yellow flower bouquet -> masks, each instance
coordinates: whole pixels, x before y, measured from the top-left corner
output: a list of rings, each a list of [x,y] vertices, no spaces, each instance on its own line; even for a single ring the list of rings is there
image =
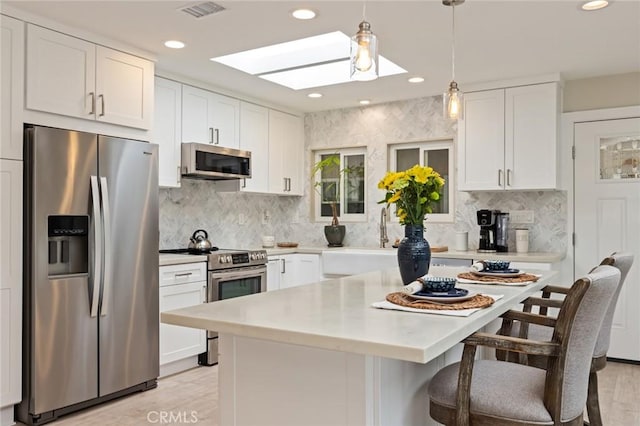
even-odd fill
[[[409,169],[399,172],[387,172],[383,179],[378,183],[378,188],[387,191],[384,199],[378,203],[397,204],[396,214],[399,218],[402,225],[423,225],[426,213],[432,213],[432,205],[439,200],[445,181],[433,168],[416,165]]]

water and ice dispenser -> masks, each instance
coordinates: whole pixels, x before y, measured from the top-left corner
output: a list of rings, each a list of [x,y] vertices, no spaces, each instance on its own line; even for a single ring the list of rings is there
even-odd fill
[[[87,274],[89,269],[88,261],[89,216],[84,215],[80,216],[64,215],[52,215],[48,217],[48,273],[49,277],[58,275],[81,274]]]

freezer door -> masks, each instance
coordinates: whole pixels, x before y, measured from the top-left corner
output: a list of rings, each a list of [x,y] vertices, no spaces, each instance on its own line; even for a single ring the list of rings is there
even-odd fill
[[[100,338],[99,395],[103,396],[157,378],[159,374],[159,272],[158,183],[157,146],[142,142],[99,136],[98,147],[100,184],[103,201],[103,219],[105,231],[103,288],[99,319]]]
[[[25,322],[28,350],[25,356],[26,384],[30,391],[29,411],[34,415],[97,397],[98,389],[98,325],[97,316],[92,318],[90,312],[95,259],[93,248],[95,229],[90,176],[97,176],[97,139],[95,135],[41,127],[27,130],[26,144],[27,190],[26,200],[27,246],[25,278],[26,318]],[[87,232],[81,235],[83,226]]]

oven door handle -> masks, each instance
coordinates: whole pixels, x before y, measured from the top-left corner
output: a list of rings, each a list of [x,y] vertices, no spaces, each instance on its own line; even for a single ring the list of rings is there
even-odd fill
[[[213,272],[210,273],[212,279],[221,280],[225,280],[223,281],[238,279],[249,278],[259,276],[266,271],[266,267],[262,268],[259,268],[248,270],[241,272],[237,272],[237,271],[225,273]]]

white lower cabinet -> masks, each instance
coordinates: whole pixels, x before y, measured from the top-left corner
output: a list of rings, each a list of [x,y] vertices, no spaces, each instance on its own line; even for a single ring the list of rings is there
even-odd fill
[[[288,288],[317,282],[322,280],[322,276],[320,260],[320,255],[316,254],[300,254],[299,253],[275,256],[269,256],[267,267],[267,291]]]
[[[160,287],[159,291],[160,299],[159,311],[162,312],[201,304],[206,302],[206,263],[196,263],[164,266],[160,266]],[[179,371],[180,369],[163,368],[163,366],[192,357],[193,363],[185,367],[188,368],[196,364],[195,356],[206,351],[206,332],[202,330],[160,323],[160,356],[161,376]]]
[[[22,252],[23,166],[22,161],[0,159],[0,192],[2,199],[0,206],[0,379],[0,407],[10,407],[6,410],[2,408],[2,420],[6,411],[12,415],[14,408],[10,406],[21,401],[22,340]]]

